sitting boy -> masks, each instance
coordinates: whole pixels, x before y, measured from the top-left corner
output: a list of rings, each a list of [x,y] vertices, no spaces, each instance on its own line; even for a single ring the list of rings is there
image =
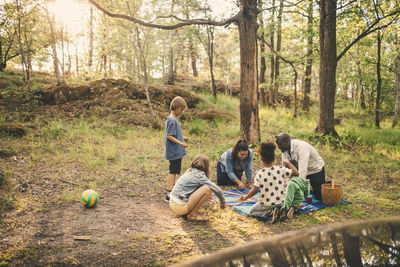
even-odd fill
[[[287,186],[285,195],[284,204],[280,211],[280,220],[286,218],[290,219],[294,217],[293,216],[295,209],[303,202],[304,198],[310,194],[310,185],[307,180],[302,178],[298,176],[292,176]],[[294,160],[290,160],[290,162],[297,170],[298,163]]]

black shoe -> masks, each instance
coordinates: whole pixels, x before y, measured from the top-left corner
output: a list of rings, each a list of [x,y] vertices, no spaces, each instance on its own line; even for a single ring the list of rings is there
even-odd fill
[[[169,194],[165,196],[164,201],[168,203],[169,203],[170,199],[170,198]]]

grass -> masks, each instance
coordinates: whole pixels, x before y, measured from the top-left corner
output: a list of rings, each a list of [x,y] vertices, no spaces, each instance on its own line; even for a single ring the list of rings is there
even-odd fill
[[[129,241],[131,252],[140,255],[141,251],[146,251],[151,247],[153,252],[161,251],[168,252],[168,258],[155,257],[154,265],[163,265],[197,257],[196,251],[215,251],[230,245],[242,244],[248,240],[259,239],[279,231],[285,231],[278,228],[299,229],[313,225],[390,216],[400,212],[398,188],[400,183],[400,128],[391,129],[390,118],[382,120],[382,129],[375,129],[373,115],[365,112],[355,113],[350,110],[351,103],[341,102],[338,106],[337,114],[351,114],[336,128],[341,138],[340,142],[329,137],[315,135],[313,130],[317,124],[317,107],[313,106],[310,114],[303,113],[296,118],[292,118],[292,110],[282,107],[272,108],[260,107],[261,141],[272,140],[279,132],[287,132],[293,137],[307,140],[317,148],[325,162],[327,175],[333,177],[337,183],[344,185],[344,199],[353,204],[331,207],[306,215],[299,215],[294,219],[281,224],[272,225],[239,215],[231,211],[222,212],[217,206],[212,205],[204,211],[211,220],[211,227],[200,225],[194,230],[184,234],[170,233],[134,234]],[[37,119],[33,120],[26,136],[19,138],[4,136],[0,138],[1,149],[8,152],[11,156],[28,155],[25,159],[29,168],[51,168],[55,176],[50,178],[53,183],[60,183],[60,178],[76,182],[78,186],[66,186],[59,189],[59,201],[65,204],[76,202],[82,191],[88,188],[100,191],[104,188],[110,189],[122,185],[133,186],[142,184],[146,179],[152,179],[151,190],[164,190],[168,163],[164,158],[164,131],[128,125],[121,125],[103,118],[87,117],[79,120],[68,120],[56,119],[48,121]],[[211,122],[198,119],[182,120],[183,134],[189,137],[188,155],[182,161],[182,170],[187,169],[192,159],[198,154],[206,154],[210,159],[211,179],[215,181],[215,167],[220,155],[234,143],[239,136],[239,99],[221,95],[216,100],[212,95],[200,94],[205,101],[199,108],[213,107],[237,116],[232,121],[220,120]],[[7,180],[6,187],[1,188],[0,212],[13,209],[22,214],[33,202],[37,211],[41,208],[32,195],[24,195],[11,189],[18,183],[15,177],[22,171],[6,166],[2,170]],[[0,254],[0,263],[9,261],[9,254]],[[134,201],[144,195],[132,192],[128,194]],[[106,244],[111,247],[119,247],[121,241],[110,242]],[[0,114],[0,122],[4,122],[6,114]],[[280,151],[276,150],[277,163],[280,158]],[[199,250],[188,250],[197,245]],[[45,204],[52,201],[44,199]],[[255,157],[255,166],[259,163]]]

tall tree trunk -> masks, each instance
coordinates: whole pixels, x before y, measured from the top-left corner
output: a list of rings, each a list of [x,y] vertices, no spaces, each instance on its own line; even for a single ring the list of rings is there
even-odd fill
[[[277,39],[276,50],[277,54],[275,56],[275,70],[274,85],[274,89],[273,93],[274,97],[273,97],[276,104],[278,102],[279,92],[279,83],[280,69],[280,65],[279,54],[281,50],[282,38],[282,25],[283,3],[284,0],[280,0],[280,2],[277,19]]]
[[[361,108],[365,110],[366,109],[365,98],[363,82],[362,77],[362,71],[360,58],[359,43],[357,43],[356,46],[356,55],[355,62],[357,67],[358,77],[358,92],[357,101],[359,101],[360,105]],[[359,30],[358,33],[359,35]]]
[[[334,127],[334,107],[336,92],[336,69],[337,65],[336,34],[336,0],[320,0],[320,26],[319,24],[320,51],[319,90],[319,118],[318,125],[315,131],[322,134],[331,134],[336,137],[339,137]]]
[[[59,70],[59,62],[57,54],[56,44],[56,40],[54,28],[55,20],[53,15],[51,18],[48,10],[46,7],[45,12],[46,10],[46,16],[50,27],[51,43],[52,52],[53,62],[54,71],[57,81],[57,85],[60,85],[61,83],[61,78]]]
[[[196,63],[197,58],[197,54],[193,42],[192,36],[190,36],[189,40],[189,44],[190,54],[192,70],[192,74],[194,77],[198,77],[197,62]]]
[[[2,41],[0,38],[0,72],[3,71],[4,67],[5,69],[6,57],[3,57],[2,45]]]
[[[70,43],[68,39],[69,39],[67,35],[67,57],[68,55],[67,64],[67,70],[66,72],[68,77],[69,77],[71,73],[72,63],[72,58],[70,50]]]
[[[198,77],[197,62],[196,63],[197,57],[197,55],[194,43],[193,42],[193,36],[191,32],[189,32],[188,41],[189,47],[190,61],[191,59],[192,74],[194,77]],[[186,0],[185,3],[185,11],[186,19],[190,21],[190,17],[189,6]]]
[[[240,91],[240,131],[241,137],[254,144],[260,140],[260,131],[258,105],[258,86],[257,47],[257,16],[259,12],[257,5],[257,0],[242,0],[241,13],[237,23],[239,31],[240,47],[241,84]]]
[[[302,107],[303,111],[310,111],[310,104],[311,82],[312,68],[313,60],[312,56],[313,52],[313,34],[314,36],[313,27],[313,2],[312,0],[308,0],[308,7],[307,12],[308,10],[307,32],[307,54],[305,74],[304,85],[304,91],[303,89],[304,94],[303,98]]]
[[[17,12],[17,23],[18,23],[15,30],[17,33],[19,50],[20,52],[21,63],[24,75],[25,82],[28,88],[28,90],[30,90],[29,69],[25,52],[25,48],[22,41],[23,37],[23,34],[22,29],[23,25],[22,25],[25,18],[24,11],[22,10],[23,8],[20,3],[19,0],[16,0]]]
[[[375,124],[376,128],[380,128],[380,106],[381,86],[382,82],[380,66],[381,68],[381,50],[382,36],[380,31],[378,31],[377,36],[377,65],[376,63],[377,71],[377,87],[376,91],[377,95],[376,94],[375,114]]]
[[[260,42],[260,72],[259,76],[260,82],[259,80],[260,85],[263,85],[259,87],[261,104],[264,106],[266,105],[266,97],[265,88],[264,83],[265,85],[266,80],[265,77],[266,67],[265,50],[265,46],[264,42]],[[261,28],[260,33],[261,36],[264,37],[264,20],[261,12],[261,14],[259,18],[259,27]],[[262,1],[260,1],[259,4],[259,8],[261,11],[262,7]]]
[[[174,70],[174,52],[173,43],[174,39],[173,38],[174,34],[176,34],[176,30],[171,30],[170,33],[169,51],[168,70],[168,76],[166,82],[167,85],[171,85],[174,84],[175,79]],[[171,3],[171,14],[175,14],[174,13],[175,0],[172,0]]]
[[[93,71],[92,70],[93,60],[93,40],[94,38],[93,23],[94,18],[93,13],[93,6],[90,6],[90,11],[89,28],[89,55],[88,64],[89,72]]]
[[[79,68],[79,60],[78,45],[75,45],[75,61],[76,73],[77,77],[80,77]]]
[[[398,117],[399,111],[399,101],[400,83],[400,43],[397,39],[395,43],[397,47],[396,68],[397,66],[396,77],[396,88],[395,105],[395,109],[392,127],[393,129],[397,124]]]
[[[274,94],[273,94],[275,71],[275,66],[274,53],[271,51],[275,49],[275,42],[274,38],[275,32],[275,25],[274,27],[275,21],[275,0],[272,0],[272,4],[271,15],[270,20],[271,18],[270,25],[270,42],[271,46],[270,59],[270,78],[268,94],[268,102],[269,106],[274,106]]]
[[[294,86],[294,106],[293,117],[297,117],[298,109],[298,102],[297,89],[297,85],[298,73],[294,67],[294,65],[292,65],[292,67],[294,71],[294,82],[293,80]]]
[[[207,51],[209,62],[210,71],[211,83],[211,87],[213,94],[213,95],[216,99],[217,95],[217,91],[216,87],[215,82],[213,67],[213,63],[214,45],[214,29],[210,26],[207,25],[206,27],[207,31]]]
[[[62,52],[61,61],[62,78],[62,82],[65,83],[65,57],[64,40],[64,26],[65,25],[61,24],[61,29],[60,33],[61,41],[61,54]]]
[[[159,128],[153,107],[151,102],[148,85],[147,61],[146,58],[147,56],[145,51],[147,50],[145,47],[147,42],[146,39],[143,41],[143,45],[140,37],[139,27],[135,27],[136,35],[136,46],[137,50],[139,53],[139,58],[142,69],[143,75],[143,80],[146,98],[149,106],[150,113],[152,117],[153,122],[152,124],[153,128]]]

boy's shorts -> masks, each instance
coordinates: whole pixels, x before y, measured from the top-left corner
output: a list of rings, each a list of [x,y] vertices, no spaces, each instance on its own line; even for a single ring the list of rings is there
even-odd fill
[[[170,162],[169,169],[169,173],[172,174],[180,174],[181,170],[181,166],[182,158],[177,159],[168,161]]]

